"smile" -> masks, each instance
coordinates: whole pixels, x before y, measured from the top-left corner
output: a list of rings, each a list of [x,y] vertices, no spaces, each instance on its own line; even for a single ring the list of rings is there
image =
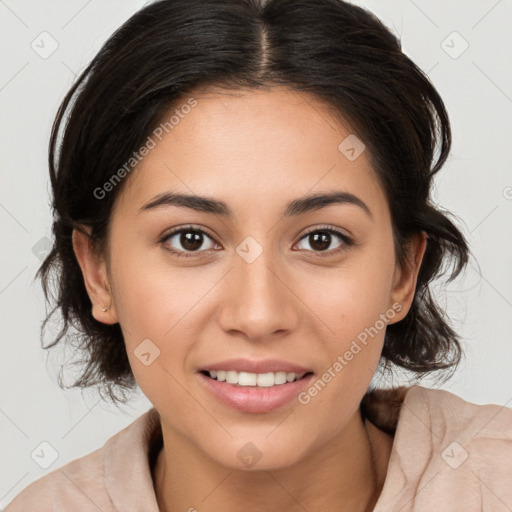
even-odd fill
[[[272,411],[294,403],[298,403],[298,396],[310,383],[314,375],[313,372],[300,373],[280,371],[262,373],[228,370],[213,370],[209,369],[197,372],[200,382],[206,392],[224,406],[245,413],[268,413]]]
[[[238,372],[234,370],[230,370],[226,371],[222,370],[210,370],[203,372],[211,378],[220,382],[226,382],[231,385],[246,387],[250,386],[263,387],[269,387],[281,385],[299,380],[304,377],[305,373],[297,374],[293,372],[288,372],[282,371],[262,373],[251,373],[242,371]]]

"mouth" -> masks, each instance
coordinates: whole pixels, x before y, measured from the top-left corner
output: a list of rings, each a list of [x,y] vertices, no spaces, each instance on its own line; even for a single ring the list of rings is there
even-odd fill
[[[303,372],[299,373],[282,371],[262,373],[252,373],[243,371],[229,370],[203,370],[200,373],[213,380],[220,382],[225,382],[234,386],[241,387],[251,387],[266,388],[284,385],[290,383],[298,381],[308,376],[313,374],[313,372]]]
[[[229,361],[218,362],[198,370],[199,381],[205,391],[222,405],[240,412],[249,413],[267,413],[298,401],[298,396],[312,380],[314,372],[304,367],[278,360],[253,361],[246,359],[233,359]]]

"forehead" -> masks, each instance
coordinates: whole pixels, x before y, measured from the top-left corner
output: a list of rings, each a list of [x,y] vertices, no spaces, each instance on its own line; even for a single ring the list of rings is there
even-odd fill
[[[224,198],[227,203],[239,202],[243,204],[249,198],[253,204],[261,200],[267,208],[272,204],[288,202],[285,196],[296,198],[309,193],[343,188],[367,197],[365,202],[381,202],[385,199],[368,155],[362,143],[332,107],[306,93],[281,87],[268,90],[226,91],[217,90],[203,91],[182,98],[182,103],[178,101],[164,118],[164,123],[173,116],[173,123],[167,125],[160,139],[153,137],[156,144],[131,173],[120,201],[133,208],[139,207],[152,197],[169,190]],[[359,155],[354,159],[354,153],[345,153],[352,145]],[[192,108],[180,108],[190,103],[191,97],[196,103]]]

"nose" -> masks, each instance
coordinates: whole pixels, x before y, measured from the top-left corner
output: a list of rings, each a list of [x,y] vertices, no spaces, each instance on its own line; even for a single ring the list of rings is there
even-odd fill
[[[282,335],[295,329],[300,317],[298,309],[300,302],[294,294],[289,274],[283,270],[283,265],[274,265],[264,250],[257,259],[249,263],[236,254],[234,260],[234,267],[223,282],[224,290],[218,321],[225,332],[242,335],[252,341],[262,341],[274,339],[276,335]]]

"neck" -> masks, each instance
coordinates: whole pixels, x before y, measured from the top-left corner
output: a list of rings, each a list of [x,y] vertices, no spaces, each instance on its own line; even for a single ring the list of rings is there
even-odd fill
[[[162,425],[163,445],[153,471],[153,477],[159,509],[164,512],[195,509],[204,512],[244,510],[250,512],[264,510],[269,512],[287,510],[292,511],[345,509],[364,512],[372,510],[377,501],[383,486],[393,438],[367,421],[366,426],[358,412],[342,432],[313,453],[291,466],[276,470],[260,470],[242,471],[221,466],[201,452],[176,432]]]

